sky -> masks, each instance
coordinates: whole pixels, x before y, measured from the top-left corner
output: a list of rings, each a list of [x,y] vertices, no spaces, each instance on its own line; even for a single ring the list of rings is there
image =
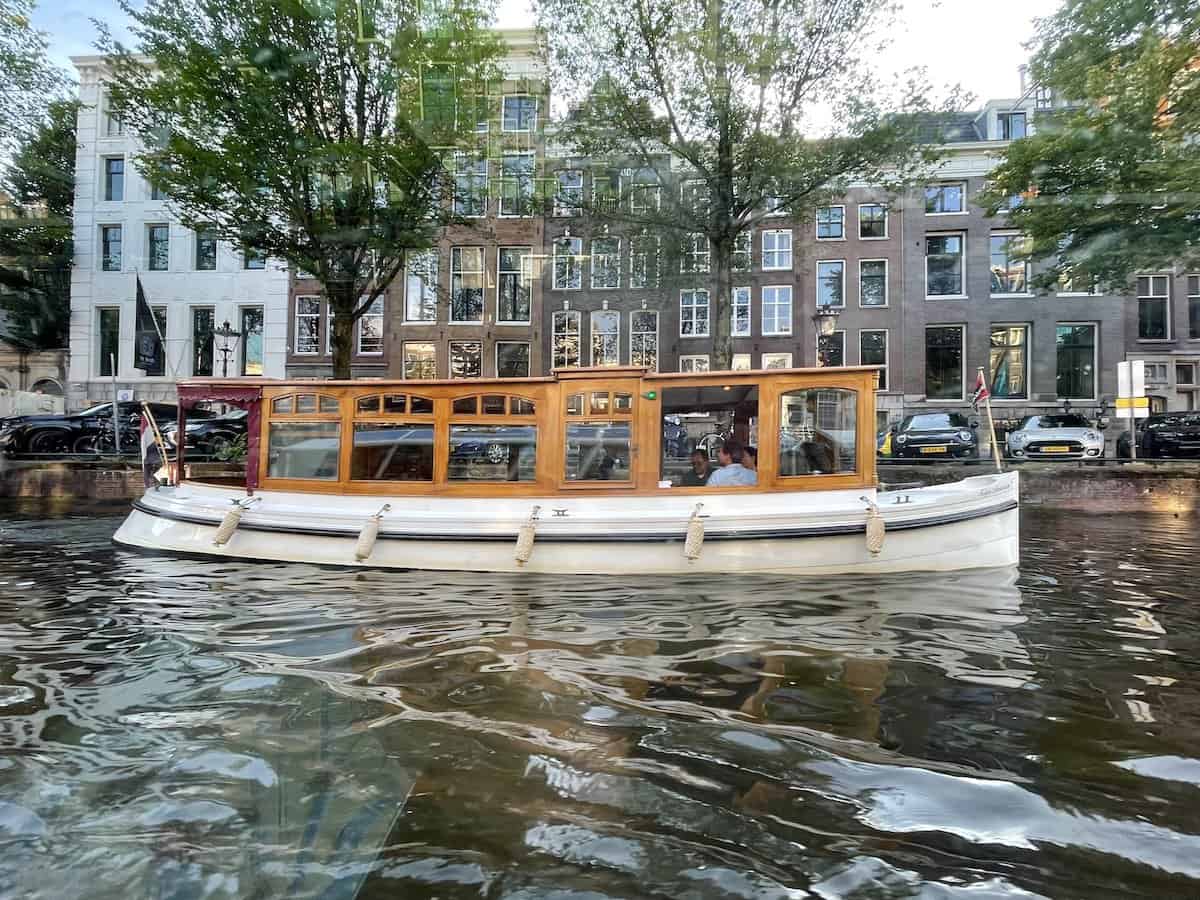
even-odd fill
[[[903,0],[903,15],[885,66],[895,72],[914,65],[925,66],[935,86],[959,85],[977,100],[1018,97],[1018,67],[1029,55],[1024,46],[1034,34],[1033,18],[1053,14],[1060,0]],[[69,56],[94,53],[95,29],[90,19],[97,18],[107,22],[117,36],[127,36],[126,17],[115,0],[40,0],[34,19],[36,26],[48,34],[53,59],[70,70]],[[533,25],[528,0],[500,0],[499,26],[515,28]]]

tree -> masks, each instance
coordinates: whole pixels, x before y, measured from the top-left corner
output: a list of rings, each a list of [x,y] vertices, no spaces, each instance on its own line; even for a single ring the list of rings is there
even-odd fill
[[[486,30],[487,12],[476,0],[453,0],[424,12],[417,0],[151,0],[141,9],[122,2],[140,46],[136,55],[104,35],[100,46],[112,55],[110,92],[113,108],[147,145],[135,164],[166,196],[181,222],[251,252],[284,259],[297,269],[312,273],[323,285],[334,315],[332,339],[334,377],[349,378],[353,327],[403,269],[406,251],[431,246],[437,229],[449,220],[443,154],[472,132],[478,118],[467,108],[493,78],[501,44]]]
[[[66,347],[70,313],[70,284],[73,246],[72,242],[77,105],[72,99],[51,101],[41,124],[20,143],[0,183],[13,199],[13,215],[0,221],[0,298],[4,338],[27,351]]]
[[[558,127],[561,142],[584,156],[607,158],[635,173],[618,195],[590,201],[589,214],[630,224],[661,238],[668,263],[681,258],[693,238],[709,251],[710,324],[715,367],[729,369],[732,359],[730,312],[733,254],[739,238],[775,209],[802,219],[827,198],[841,195],[852,180],[896,187],[924,161],[917,148],[917,113],[929,112],[927,81],[914,74],[891,90],[875,74],[880,32],[895,11],[885,0],[539,0],[539,22],[548,36],[549,59],[556,84],[593,86],[568,98],[572,111]],[[658,203],[628,202],[649,188],[656,190]]]
[[[1136,271],[1200,263],[1200,142],[1200,20],[1194,3],[1177,0],[1069,0],[1057,14],[1039,21],[1032,70],[1035,82],[1066,102],[1036,112],[1037,133],[1011,144],[992,175],[992,188],[984,200],[993,210],[1019,196],[1021,200],[1009,214],[1009,222],[1026,235],[1031,258],[1049,261],[1036,280],[1043,288],[1068,277],[1075,284],[1125,285]]]
[[[60,95],[68,84],[66,74],[50,63],[46,55],[47,43],[45,35],[31,27],[31,16],[36,4],[33,0],[0,0],[0,159],[9,154],[20,139],[34,130],[43,119],[48,100]]]

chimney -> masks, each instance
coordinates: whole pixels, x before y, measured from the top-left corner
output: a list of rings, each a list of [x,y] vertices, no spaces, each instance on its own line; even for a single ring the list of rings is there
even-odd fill
[[[1024,96],[1028,89],[1028,77],[1029,67],[1025,63],[1018,66],[1020,95]]]

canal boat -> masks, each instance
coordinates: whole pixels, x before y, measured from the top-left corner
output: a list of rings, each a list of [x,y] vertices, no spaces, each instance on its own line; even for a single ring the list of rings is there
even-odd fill
[[[245,483],[206,479],[191,470],[181,441],[171,483],[146,490],[114,537],[121,546],[232,558],[410,569],[611,575],[751,572],[802,575],[952,570],[1015,565],[1018,561],[1018,494],[1016,473],[993,473],[935,486],[883,491],[876,481],[874,366],[700,373],[654,373],[638,367],[560,370],[541,378],[422,381],[235,381],[200,379],[179,384],[181,435],[190,409],[218,404],[247,410]],[[708,484],[725,442],[757,449],[757,464],[741,485]]]

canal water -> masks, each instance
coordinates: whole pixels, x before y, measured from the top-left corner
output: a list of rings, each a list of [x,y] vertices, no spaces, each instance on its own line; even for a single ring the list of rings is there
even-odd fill
[[[41,510],[0,507],[0,896],[27,898],[641,898],[863,898],[1194,897],[1200,894],[1200,607],[1197,520],[1164,515],[1108,517],[1026,511],[1021,572],[804,580],[770,577],[614,579],[374,572],[141,557],[112,547],[113,513],[47,518]]]

